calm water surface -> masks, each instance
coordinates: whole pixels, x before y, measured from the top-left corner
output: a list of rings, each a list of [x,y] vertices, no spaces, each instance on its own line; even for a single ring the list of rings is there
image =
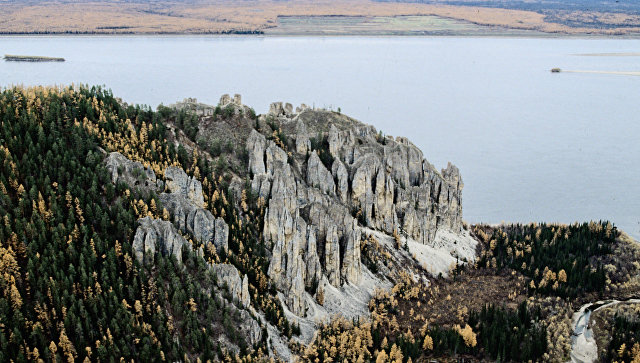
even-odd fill
[[[465,182],[463,207],[465,220],[472,222],[580,221],[594,219],[609,219],[640,240],[640,76],[568,73],[553,74],[548,71],[554,67],[571,70],[640,71],[640,57],[599,57],[575,55],[586,53],[623,53],[640,51],[640,39],[506,38],[282,37],[0,37],[0,53],[66,57],[65,63],[17,63],[0,61],[0,85],[68,84],[73,83],[104,84],[129,103],[168,104],[187,97],[196,97],[202,102],[215,104],[222,93],[241,93],[244,101],[260,113],[267,112],[269,103],[277,100],[336,108],[391,135],[406,135],[423,150],[426,158],[440,169],[450,160],[460,168]]]

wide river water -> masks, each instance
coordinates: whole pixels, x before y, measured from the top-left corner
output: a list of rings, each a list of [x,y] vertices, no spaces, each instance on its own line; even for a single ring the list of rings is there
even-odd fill
[[[168,104],[187,97],[197,97],[200,102],[216,104],[222,93],[241,93],[244,101],[259,113],[267,112],[269,103],[277,100],[333,108],[382,130],[385,134],[408,136],[437,168],[443,168],[449,160],[460,168],[465,184],[463,195],[464,219],[470,222],[516,222],[545,221],[566,222],[607,219],[640,240],[640,77],[626,74],[550,73],[553,66],[567,70],[640,72],[640,39],[521,38],[499,37],[298,37],[129,36],[117,37],[58,36],[54,37],[0,37],[0,54],[38,55],[64,57],[65,63],[32,63],[0,62],[0,85],[68,84],[72,82],[105,85],[129,103]],[[592,54],[617,53],[599,57]]]

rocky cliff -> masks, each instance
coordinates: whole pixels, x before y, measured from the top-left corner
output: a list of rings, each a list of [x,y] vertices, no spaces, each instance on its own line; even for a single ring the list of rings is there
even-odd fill
[[[240,201],[243,178],[265,207],[261,236],[268,253],[268,278],[283,306],[288,319],[301,328],[301,342],[310,342],[318,322],[337,314],[352,318],[368,314],[367,304],[377,288],[388,288],[402,269],[447,274],[449,267],[458,259],[473,260],[475,243],[462,229],[462,179],[457,168],[450,164],[440,172],[424,158],[422,152],[405,138],[385,136],[372,127],[335,112],[312,109],[304,105],[295,108],[290,104],[274,103],[267,114],[251,120],[250,108],[242,104],[241,98],[224,95],[217,108],[225,107],[220,116],[201,116],[196,141],[193,145],[175,129],[176,143],[188,147],[190,152],[198,149],[213,162],[231,163],[231,186]],[[213,243],[218,251],[227,250],[228,227],[221,218],[215,218],[203,207],[202,188],[199,181],[189,176],[180,168],[170,167],[164,173],[159,198],[170,214],[176,230],[193,237],[197,242]],[[269,328],[269,335],[279,356],[288,358],[291,353],[274,330]],[[365,263],[363,243],[370,240],[380,241],[379,251],[368,251],[367,264],[381,264],[373,273]],[[241,280],[233,272],[229,290],[244,300],[244,290],[236,289]],[[154,175],[147,175],[144,185],[154,185]]]
[[[285,305],[296,315],[304,317],[308,307],[306,293],[315,294],[315,289],[325,282],[339,289],[346,284],[359,285],[362,276],[361,247],[362,229],[367,228],[380,231],[390,235],[403,236],[427,245],[433,243],[438,229],[460,234],[462,223],[462,179],[457,168],[450,164],[439,173],[423,156],[422,152],[405,138],[385,137],[372,127],[335,113],[304,108],[294,114],[291,107],[276,103],[271,106],[270,113],[260,118],[263,125],[259,130],[253,129],[247,139],[248,165],[252,187],[269,205],[264,218],[264,241],[272,247],[269,275],[283,295]]]

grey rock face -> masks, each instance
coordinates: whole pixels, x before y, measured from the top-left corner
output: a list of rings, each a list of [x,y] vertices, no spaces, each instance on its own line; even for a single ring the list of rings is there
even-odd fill
[[[286,164],[288,159],[287,153],[275,144],[274,142],[270,141],[266,149],[266,173],[271,176],[274,176],[276,170],[280,170],[280,165]]]
[[[422,243],[428,243],[432,241],[438,228],[446,228],[456,232],[461,230],[461,195],[463,185],[457,169],[452,165],[443,170],[443,174],[438,173],[433,166],[424,159],[420,150],[404,138],[380,137],[372,127],[355,124],[351,127],[339,129],[332,124],[328,134],[330,152],[345,163],[351,177],[351,201],[355,208],[362,211],[367,226],[390,233],[399,228],[403,229],[408,236]]]
[[[239,94],[235,94],[232,98],[229,94],[225,94],[223,95],[222,95],[219,102],[219,106],[222,107],[226,106],[230,104],[234,104],[238,106],[242,106],[241,95]]]
[[[298,120],[296,127],[296,152],[300,154],[305,154],[311,150],[311,146],[309,136],[305,124],[302,120]]]
[[[305,286],[310,287],[317,286],[322,278],[322,267],[317,250],[317,245],[315,228],[311,226],[307,226],[307,242],[306,251],[305,255],[304,260],[306,264],[306,273]]]
[[[270,108],[268,114],[275,116],[285,115],[284,114],[284,108],[282,102],[274,102],[270,104]]]
[[[240,310],[241,318],[241,323],[238,327],[241,334],[246,337],[247,343],[252,346],[257,344],[261,341],[262,337],[262,330],[259,323],[245,310]]]
[[[224,221],[222,218],[215,218],[215,231],[214,244],[219,252],[221,250],[228,251],[229,226]]]
[[[357,285],[362,281],[362,269],[360,257],[361,228],[366,227],[382,231],[388,234],[403,233],[420,243],[431,243],[438,229],[445,228],[455,232],[461,229],[461,198],[462,180],[456,167],[450,165],[440,173],[424,159],[421,152],[405,138],[394,138],[380,134],[373,127],[329,113],[311,111],[298,114],[295,119],[279,118],[282,130],[295,138],[295,153],[290,154],[254,130],[247,141],[249,153],[249,170],[253,175],[251,183],[253,189],[269,203],[265,212],[263,238],[273,251],[268,274],[282,294],[282,301],[295,314],[305,316],[306,291],[321,281],[339,287],[346,283]],[[327,138],[329,153],[335,158],[329,172],[315,150],[311,150],[310,137],[320,134]],[[289,111],[280,103],[274,103],[269,111],[276,116],[285,116]]]
[[[134,255],[140,264],[152,264],[154,261],[156,250],[166,256],[171,255],[175,256],[178,262],[182,262],[182,246],[190,247],[187,241],[180,235],[172,224],[167,221],[145,217],[138,221],[139,225],[134,236],[133,246]]]
[[[248,286],[248,276],[245,274],[242,281],[241,298],[240,297],[241,302],[244,307],[248,307],[250,304],[250,298]]]
[[[229,227],[221,218],[214,218],[212,214],[203,208],[204,200],[200,182],[193,178],[188,177],[182,169],[174,167],[170,167],[165,170],[165,176],[170,193],[160,193],[159,200],[170,213],[174,222],[183,233],[190,233],[197,241],[205,243],[213,242],[218,250],[228,250]],[[186,239],[182,236],[172,222],[146,217],[138,220],[139,225],[134,236],[134,240],[132,245],[134,256],[139,263],[150,264],[154,262],[156,253],[161,253],[166,256],[174,255],[178,261],[182,263],[182,247],[192,248]],[[144,169],[140,163],[134,163],[118,153],[112,153],[105,161],[108,169],[112,174],[112,182],[121,181],[132,183],[132,175],[137,182],[139,173],[144,173],[146,180],[156,188],[156,180],[153,171]],[[241,279],[239,271],[232,265],[222,264],[214,264],[209,267],[214,270],[221,282],[220,286],[227,284],[234,299],[240,301],[244,307],[249,307],[250,301],[247,276]],[[253,334],[259,341],[261,332],[259,328],[247,323],[246,329],[258,332]],[[203,257],[203,252],[200,247],[196,252],[197,256]]]
[[[328,282],[334,286],[341,286],[340,275],[340,256],[339,254],[340,250],[337,227],[334,225],[330,225],[326,234],[325,255],[325,266]]]
[[[312,187],[318,187],[323,193],[334,196],[335,194],[335,186],[333,178],[330,172],[326,168],[315,151],[312,151],[310,155],[307,166],[307,184]]]
[[[230,97],[229,94],[226,94],[222,95],[219,101],[219,105],[222,107],[226,106],[227,105],[232,102]]]
[[[281,116],[286,116],[288,117],[293,115],[293,108],[292,104],[288,103],[283,104],[283,102],[274,102],[270,104],[270,108],[268,114],[274,116],[278,117]]]
[[[287,116],[291,116],[293,113],[293,107],[291,103],[285,103],[284,108],[284,114]]]
[[[353,220],[352,228],[347,235],[346,248],[345,246],[344,255],[342,261],[342,269],[341,274],[344,280],[351,283],[356,284],[360,283],[361,275],[360,244],[361,238],[361,233],[357,226],[357,221]]]
[[[156,175],[152,169],[144,167],[140,162],[133,162],[118,152],[111,152],[105,159],[105,164],[107,169],[110,173],[112,182],[115,184],[119,182],[123,182],[133,188],[137,188],[143,191],[147,190],[154,191],[158,188],[158,184],[162,185],[162,182],[158,183],[156,179]]]
[[[292,234],[283,236],[276,241],[273,249],[271,262],[268,271],[268,275],[275,283],[277,288],[281,291],[285,292],[285,302],[291,311],[300,315],[304,313],[306,306],[303,298],[304,294],[306,267],[304,259],[304,250],[301,244],[306,236],[306,223],[297,216],[293,221]]]
[[[211,212],[194,204],[192,200],[186,198],[182,195],[177,193],[163,193],[159,195],[159,199],[172,216],[173,221],[183,233],[190,233],[198,241],[204,243],[213,242],[218,251],[224,250],[228,251],[228,238],[229,232],[228,225],[220,218],[214,218]]]
[[[213,264],[209,267],[215,274],[218,280],[218,284],[221,288],[226,284],[234,300],[241,302],[247,308],[249,305],[248,284],[246,291],[244,288],[243,279],[236,267],[230,264]]]
[[[181,195],[188,199],[196,205],[200,207],[204,206],[204,201],[201,183],[193,177],[189,177],[180,167],[168,167],[165,171],[166,186],[170,191],[172,193]]]
[[[346,168],[342,162],[337,158],[332,165],[332,173],[333,177],[337,180],[337,194],[343,204],[346,204],[348,199],[348,190],[349,186],[348,173]]]
[[[259,133],[255,130],[252,130],[249,137],[247,141],[247,148],[249,155],[249,170],[253,175],[257,175],[264,174],[266,171],[264,154],[266,147],[266,140],[265,136]]]

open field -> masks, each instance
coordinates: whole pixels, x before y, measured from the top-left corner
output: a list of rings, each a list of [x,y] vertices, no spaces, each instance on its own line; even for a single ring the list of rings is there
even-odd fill
[[[393,35],[394,29],[389,30],[390,24],[400,27],[401,32],[408,18],[389,21],[390,17],[427,15],[465,22],[464,26],[495,26],[504,28],[563,34],[631,34],[640,33],[640,18],[636,15],[602,13],[602,17],[611,17],[608,27],[590,26],[570,26],[563,23],[550,22],[545,14],[532,11],[474,6],[441,5],[410,3],[385,3],[366,0],[310,1],[287,1],[253,0],[240,2],[226,1],[203,1],[187,2],[161,0],[153,3],[104,1],[52,2],[0,1],[0,34],[185,34],[262,33],[277,26],[290,27],[286,17],[331,16],[364,17],[365,28]],[[601,15],[574,11],[573,17],[596,17]],[[349,34],[350,30],[347,26],[340,32]],[[367,19],[382,17],[371,22]],[[286,34],[286,30],[277,33]]]
[[[264,34],[273,35],[455,35],[459,36],[522,35],[544,35],[545,33],[533,30],[512,29],[508,27],[479,25],[466,21],[429,15],[425,16],[403,16],[381,17],[345,16],[288,16],[278,17],[278,27],[266,29]]]

